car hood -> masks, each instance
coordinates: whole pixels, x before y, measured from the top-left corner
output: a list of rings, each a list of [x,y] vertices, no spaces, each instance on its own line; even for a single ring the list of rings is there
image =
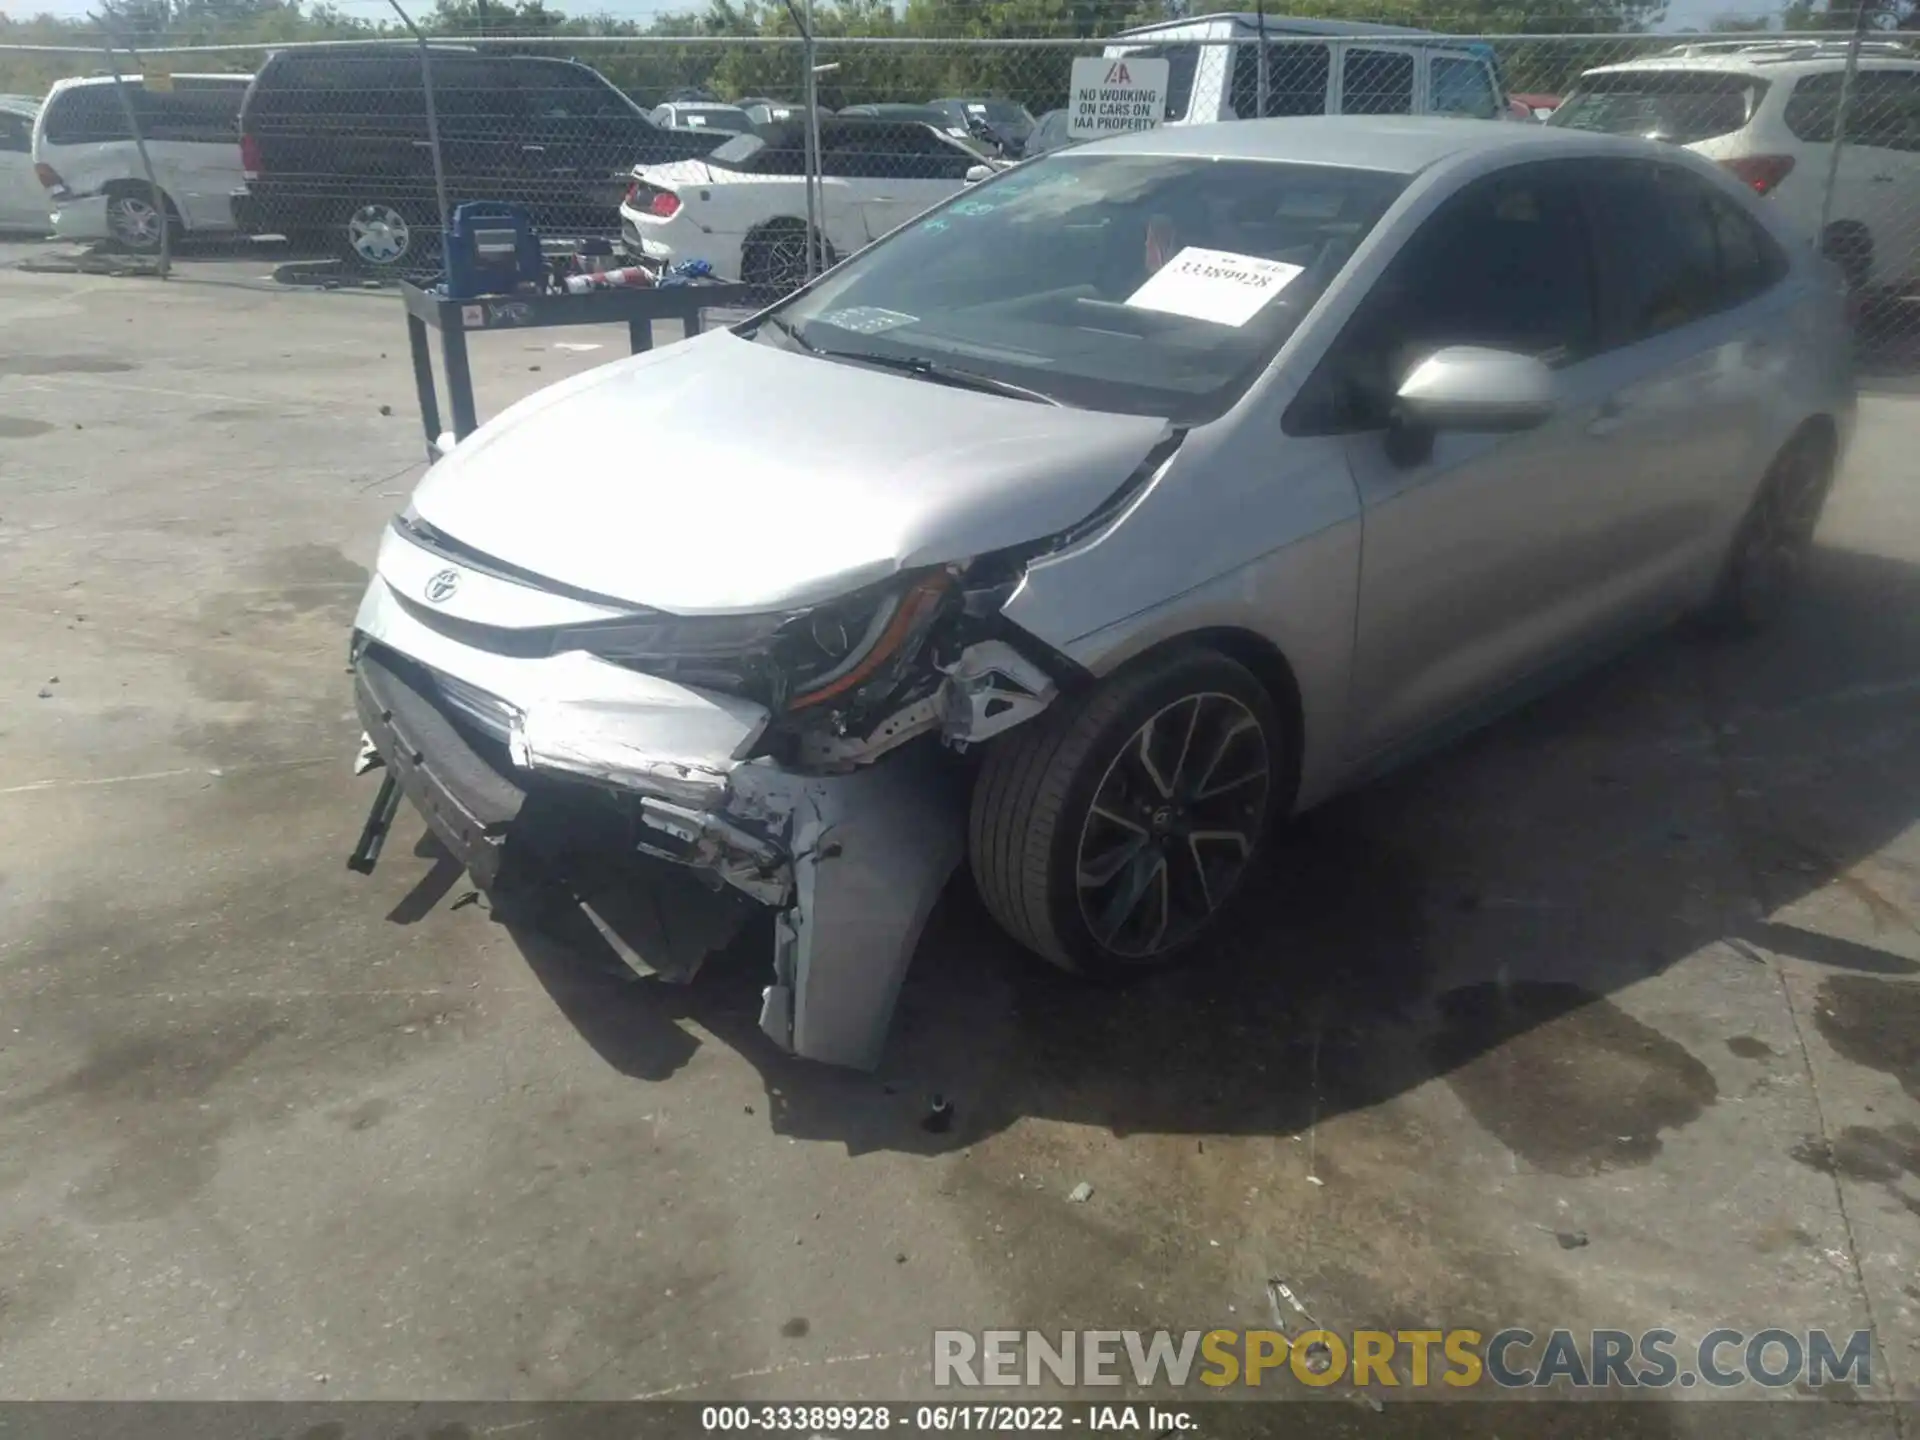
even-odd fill
[[[1045,406],[804,355],[719,332],[587,372],[529,397],[483,426],[435,465],[414,494],[414,511],[430,525],[478,552],[583,591],[675,613],[747,612],[816,603],[906,568],[957,560],[1044,537],[1085,518],[1127,480],[1170,428],[1162,419]]]

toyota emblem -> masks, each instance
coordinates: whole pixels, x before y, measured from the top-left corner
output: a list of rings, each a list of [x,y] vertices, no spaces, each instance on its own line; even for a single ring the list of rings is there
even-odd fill
[[[424,588],[424,597],[431,603],[442,604],[454,595],[458,587],[460,575],[456,569],[448,568],[438,572],[431,577]]]

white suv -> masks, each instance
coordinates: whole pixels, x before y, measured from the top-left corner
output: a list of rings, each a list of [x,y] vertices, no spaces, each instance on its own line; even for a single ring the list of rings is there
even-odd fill
[[[1791,223],[1840,264],[1855,290],[1902,291],[1920,288],[1920,53],[1896,43],[1866,43],[1851,98],[1832,205],[1821,234],[1824,197],[1847,49],[1839,43],[1783,42],[1696,42],[1655,57],[1588,70],[1548,123],[1554,126],[1646,136],[1684,145],[1726,167],[1788,214]]]

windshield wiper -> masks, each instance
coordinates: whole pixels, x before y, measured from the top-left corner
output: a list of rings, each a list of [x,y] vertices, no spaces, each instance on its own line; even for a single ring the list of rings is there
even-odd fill
[[[976,390],[1061,408],[1065,403],[1056,397],[1039,390],[977,372],[918,357],[896,357],[868,352],[831,350],[809,346],[814,352],[826,358],[873,365],[960,388]]]
[[[794,324],[777,315],[768,315],[763,317],[759,324],[772,326],[802,349],[810,353],[818,354],[823,353],[819,347],[805,338]],[[755,326],[756,334],[759,325]]]

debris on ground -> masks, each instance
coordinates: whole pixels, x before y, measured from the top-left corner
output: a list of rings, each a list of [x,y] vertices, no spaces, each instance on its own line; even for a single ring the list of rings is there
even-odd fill
[[[389,404],[382,404],[379,408],[379,414],[385,417],[390,417],[393,413],[393,407]]]
[[[1589,1238],[1585,1231],[1581,1230],[1573,1231],[1555,1231],[1555,1239],[1563,1250],[1570,1250],[1586,1247],[1589,1243]]]
[[[1093,1193],[1093,1188],[1091,1184],[1083,1180],[1076,1185],[1068,1195],[1069,1201],[1075,1203],[1084,1203],[1089,1200]]]
[[[43,686],[37,691],[37,698],[43,699],[52,698],[53,692],[49,689]]]
[[[929,1099],[927,1112],[921,1123],[922,1129],[930,1133],[945,1133],[950,1130],[954,1113],[952,1103],[942,1095],[935,1092]]]

